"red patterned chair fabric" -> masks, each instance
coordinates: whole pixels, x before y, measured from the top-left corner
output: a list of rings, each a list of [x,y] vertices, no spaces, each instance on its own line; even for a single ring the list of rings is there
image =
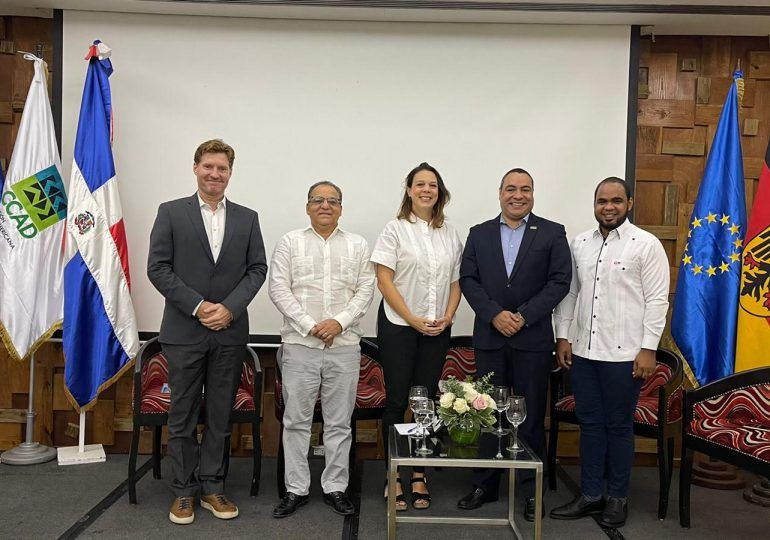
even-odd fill
[[[761,384],[738,389],[694,404],[693,409],[693,417],[688,427],[689,434],[770,463],[770,384]]]
[[[770,477],[770,368],[767,356],[757,359],[766,366],[736,373],[685,392],[683,400],[683,430],[679,493],[679,510],[680,526],[690,528],[690,496],[693,472],[693,458],[696,451],[712,458],[732,465],[761,477]]]
[[[365,354],[362,354],[356,397],[355,409],[363,409],[384,408],[386,396],[385,391],[383,370],[379,363]],[[278,411],[283,410],[282,384],[280,380],[276,377],[275,386],[275,406]],[[317,411],[321,409],[320,393],[316,401],[315,410]]]
[[[142,364],[142,385],[140,411],[145,414],[167,414],[170,406],[170,394],[168,387],[164,388],[168,381],[168,361],[162,353],[158,353]],[[255,375],[253,367],[248,363],[244,362],[240,381],[233,409],[237,411],[255,411],[254,401],[255,389]]]
[[[476,374],[475,357],[474,349],[470,347],[451,347],[447,352],[444,366],[442,371],[441,380],[445,380],[452,376],[461,381],[465,380],[467,376]]]
[[[658,393],[661,387],[673,377],[673,370],[666,364],[658,363],[654,372],[645,382],[640,391],[640,395],[634,415],[634,422],[651,425],[658,425]],[[682,411],[681,400],[681,387],[669,400],[670,404],[668,422],[674,422],[681,418]],[[560,399],[555,406],[558,411],[575,413],[575,397],[570,394]]]

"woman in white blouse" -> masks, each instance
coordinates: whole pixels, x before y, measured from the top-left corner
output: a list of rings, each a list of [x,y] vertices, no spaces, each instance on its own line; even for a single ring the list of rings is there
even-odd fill
[[[405,190],[397,218],[386,225],[374,247],[370,260],[377,265],[378,286],[384,300],[379,309],[377,326],[380,361],[383,367],[387,397],[382,423],[386,452],[389,429],[393,424],[402,422],[407,409],[410,386],[418,385],[427,387],[429,396],[435,395],[449,345],[451,324],[460,301],[459,270],[463,246],[455,229],[444,220],[444,208],[451,198],[437,169],[426,163],[422,163],[407,174]],[[412,503],[416,509],[427,509],[431,501],[423,468],[414,468],[411,479]],[[406,510],[407,504],[398,479],[396,510]]]

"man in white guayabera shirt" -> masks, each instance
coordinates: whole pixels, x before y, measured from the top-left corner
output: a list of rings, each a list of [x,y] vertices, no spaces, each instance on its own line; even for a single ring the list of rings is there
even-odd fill
[[[375,283],[375,276],[365,238],[337,227],[342,211],[342,191],[330,181],[321,181],[310,186],[306,207],[311,225],[285,234],[275,248],[269,280],[269,297],[283,315],[282,345],[279,355],[284,403],[283,436],[286,494],[273,512],[275,518],[286,517],[308,501],[310,473],[307,461],[314,407],[320,389],[324,426],[325,468],[321,478],[324,500],[338,515],[354,514],[354,507],[346,495],[349,473],[349,451],[352,440],[350,421],[354,409],[361,357],[359,321],[371,304]]]
[[[573,267],[570,291],[554,312],[557,343],[556,354],[559,365],[569,371],[580,426],[581,494],[573,501],[551,511],[553,519],[576,519],[592,514],[600,514],[599,523],[608,528],[624,526],[627,515],[627,495],[634,454],[633,418],[642,382],[654,372],[656,365],[656,350],[665,325],[669,288],[669,263],[661,242],[654,236],[626,220],[633,202],[627,182],[610,176],[599,183],[594,195],[594,214],[599,226],[576,236],[571,245]],[[573,318],[577,327],[572,344],[567,338]]]

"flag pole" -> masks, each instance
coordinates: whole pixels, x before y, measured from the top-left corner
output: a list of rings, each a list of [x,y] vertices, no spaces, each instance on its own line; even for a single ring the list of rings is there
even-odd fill
[[[29,465],[45,463],[54,459],[57,453],[55,448],[52,448],[33,441],[34,437],[34,419],[36,415],[33,402],[34,398],[34,352],[30,357],[29,389],[28,400],[28,407],[26,415],[26,434],[25,441],[14,448],[3,453],[0,459],[3,463],[11,465]]]

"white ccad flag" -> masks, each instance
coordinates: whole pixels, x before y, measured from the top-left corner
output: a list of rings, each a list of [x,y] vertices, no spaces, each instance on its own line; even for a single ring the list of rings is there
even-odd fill
[[[67,212],[67,196],[61,173],[61,163],[55,135],[53,118],[47,90],[47,64],[41,59],[26,52],[24,58],[34,63],[34,76],[30,86],[14,148],[0,198],[0,335],[11,357],[17,360],[26,360],[61,324],[63,309],[63,269],[66,261],[63,246],[64,230]]]

